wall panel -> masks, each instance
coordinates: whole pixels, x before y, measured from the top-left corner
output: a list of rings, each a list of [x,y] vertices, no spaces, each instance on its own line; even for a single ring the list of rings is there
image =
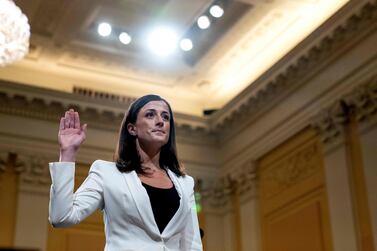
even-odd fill
[[[323,159],[321,151],[321,145],[316,136],[315,132],[310,129],[306,129],[282,144],[261,158],[258,164],[258,172],[260,179],[260,196],[262,227],[262,249],[265,251],[327,251],[332,250],[327,204],[327,199],[323,167]]]
[[[16,222],[17,203],[18,195],[18,175],[15,170],[15,166],[16,154],[10,154],[6,153],[2,155],[1,163],[2,167],[0,170],[0,229],[0,247],[12,247],[14,243],[15,228]]]

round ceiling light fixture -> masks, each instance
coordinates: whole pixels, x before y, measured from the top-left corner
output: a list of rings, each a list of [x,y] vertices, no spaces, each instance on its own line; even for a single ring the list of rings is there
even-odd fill
[[[153,52],[158,55],[162,56],[166,56],[170,54],[176,49],[178,40],[177,35],[175,31],[167,27],[160,27],[155,29],[149,34],[148,39],[148,45],[152,52]]]
[[[180,43],[180,48],[184,51],[189,51],[193,48],[193,44],[191,40],[187,38],[185,38],[181,40]]]
[[[119,35],[119,40],[121,43],[126,45],[130,43],[132,40],[131,36],[127,33],[125,32],[121,32]]]
[[[216,18],[218,18],[222,16],[224,14],[224,10],[218,5],[213,5],[210,9],[209,11],[212,16]]]
[[[106,37],[110,35],[112,30],[112,28],[110,24],[105,22],[98,24],[97,30],[98,34],[104,37]]]
[[[211,24],[210,19],[206,16],[204,16],[206,15],[199,17],[197,21],[197,23],[200,29],[207,29],[210,25]]]

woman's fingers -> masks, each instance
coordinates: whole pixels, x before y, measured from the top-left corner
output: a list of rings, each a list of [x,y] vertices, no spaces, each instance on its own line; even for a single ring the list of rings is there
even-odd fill
[[[59,130],[64,130],[65,126],[65,118],[63,117],[61,117],[60,121]]]
[[[74,128],[75,124],[75,118],[74,111],[75,110],[71,109],[69,111],[70,122],[69,120],[69,126],[70,128]]]
[[[85,124],[81,127],[81,131],[85,133],[86,136],[87,128],[87,124]]]
[[[65,112],[65,116],[62,119],[61,117],[60,125],[59,129],[64,129],[73,128],[80,129],[80,121],[78,112],[76,112],[72,109],[69,109],[69,110]]]
[[[80,120],[78,112],[74,112],[74,128],[75,128],[79,129],[80,127]]]
[[[65,112],[64,123],[64,129],[68,129],[70,124],[70,118],[69,111],[67,111]]]
[[[79,113],[74,111],[73,109],[69,109],[69,110],[65,112],[65,116],[61,118],[60,123],[59,130],[69,129],[70,128],[79,129],[83,129],[83,126],[80,126],[80,122]],[[86,124],[85,126],[85,131],[86,129]]]

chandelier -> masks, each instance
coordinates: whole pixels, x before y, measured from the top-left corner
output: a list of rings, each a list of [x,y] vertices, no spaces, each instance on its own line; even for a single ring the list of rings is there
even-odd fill
[[[13,63],[23,58],[27,54],[29,46],[30,28],[27,17],[23,14],[19,7],[18,8],[12,0],[0,0],[0,67]]]

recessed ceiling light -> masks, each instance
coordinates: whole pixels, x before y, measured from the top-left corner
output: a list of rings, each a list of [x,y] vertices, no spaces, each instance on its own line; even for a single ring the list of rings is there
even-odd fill
[[[124,32],[122,32],[121,34],[120,32],[119,38],[120,42],[126,45],[130,43],[132,39],[130,35],[128,33]]]
[[[213,5],[210,9],[209,11],[212,16],[216,18],[218,18],[222,16],[224,12],[224,10],[218,5]]]
[[[193,44],[191,40],[186,38],[184,39],[182,39],[180,43],[180,48],[184,51],[189,51],[193,48]]]
[[[197,23],[200,29],[207,29],[210,25],[210,21],[208,17],[206,16],[202,16],[198,18]]]
[[[104,37],[109,36],[111,34],[112,28],[110,24],[105,22],[99,24],[97,30],[98,34]]]
[[[149,34],[148,41],[149,48],[155,53],[159,55],[164,56],[171,54],[176,48],[178,39],[177,38],[177,34],[172,29],[165,27],[161,27],[154,30]]]

